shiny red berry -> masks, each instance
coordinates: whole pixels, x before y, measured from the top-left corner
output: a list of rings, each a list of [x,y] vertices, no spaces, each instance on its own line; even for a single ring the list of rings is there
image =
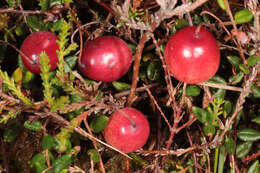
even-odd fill
[[[82,73],[87,77],[91,79],[99,81],[109,82],[120,79],[129,69],[132,61],[132,54],[130,49],[126,43],[121,39],[117,37],[113,36],[103,36],[90,41],[85,44],[81,59],[79,62],[79,67]]]
[[[140,148],[144,146],[147,141],[148,137],[149,137],[150,129],[148,121],[145,116],[141,112],[136,109],[132,108],[124,108],[114,113],[110,116],[109,121],[105,129],[104,130],[104,136],[107,143],[120,150],[121,151],[126,153],[133,152]]]
[[[180,81],[185,82],[191,84],[199,83],[207,80],[211,78],[217,71],[219,67],[220,61],[220,53],[218,45],[216,40],[212,34],[208,30],[202,27],[198,28],[196,25],[191,27],[187,27],[180,30],[175,33],[169,40],[166,45],[165,52],[165,57],[167,66],[170,72],[174,77]]]
[[[58,37],[53,33],[45,31],[39,31],[41,32],[36,32],[29,35],[24,41],[21,47],[21,52],[26,56],[21,56],[24,66],[30,71],[37,74],[41,73],[40,66],[40,56],[41,52],[45,51],[48,56],[50,60],[49,63],[51,66],[50,71],[54,70],[57,67],[58,63],[58,59],[57,50],[59,50],[59,46],[57,43]]]

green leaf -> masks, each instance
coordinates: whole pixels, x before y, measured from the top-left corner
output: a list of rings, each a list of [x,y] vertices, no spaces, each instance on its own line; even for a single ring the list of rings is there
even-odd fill
[[[37,120],[32,122],[28,120],[24,122],[24,127],[27,129],[34,131],[41,131],[42,125],[42,123],[41,122]]]
[[[177,19],[175,22],[175,26],[177,30],[178,30],[185,27],[189,26],[188,20],[186,19],[182,19],[184,18],[180,19]]]
[[[96,116],[90,123],[90,126],[92,130],[94,133],[98,133],[102,131],[106,126],[109,120],[109,118],[107,116],[103,115],[98,115],[100,116]]]
[[[91,160],[96,163],[99,162],[100,159],[98,151],[94,149],[89,149],[87,152],[87,153],[90,157]]]
[[[129,153],[129,155],[133,160],[134,161],[141,166],[145,167],[145,165],[146,167],[149,163],[139,155],[135,153]]]
[[[72,147],[69,137],[65,136],[64,137],[60,137],[56,136],[55,140],[57,144],[58,145],[54,145],[55,149],[61,152],[65,152],[70,150]]]
[[[41,7],[41,11],[45,12],[49,6],[49,0],[40,0],[39,5]]]
[[[239,69],[245,74],[249,74],[250,72],[249,68],[244,64],[239,64]]]
[[[239,139],[243,141],[252,142],[256,141],[260,139],[260,132],[253,129],[247,128],[245,129],[243,129],[239,130],[237,134]]]
[[[260,87],[256,86],[257,85],[252,85],[251,89],[253,93],[253,96],[256,98],[260,98]]]
[[[224,114],[223,112],[224,117],[225,117],[231,113],[232,109],[232,103],[229,101],[225,101],[224,106]]]
[[[186,88],[186,96],[190,97],[188,96],[195,96],[193,97],[200,95],[200,91],[201,89],[196,85],[188,85]]]
[[[48,134],[46,134],[43,136],[42,143],[42,147],[44,150],[49,149],[55,148],[56,144],[57,146],[58,144],[55,138],[52,136]]]
[[[227,56],[227,58],[230,64],[231,62],[232,66],[236,67],[240,66],[238,65],[242,63],[241,59],[237,56]]]
[[[227,84],[224,78],[221,77],[217,75],[214,76],[207,81],[211,83],[223,84]]]
[[[240,24],[250,22],[253,18],[254,17],[252,13],[249,9],[245,8],[235,13],[234,18],[236,22],[236,23]]]
[[[77,61],[78,57],[76,56],[72,56],[65,58],[64,71],[65,73],[66,71],[66,73],[71,71],[75,66],[77,63]]]
[[[136,45],[129,43],[128,44],[128,45],[132,53],[132,55],[134,55],[136,51]]]
[[[83,97],[77,94],[72,94],[74,95],[71,95],[70,99],[70,103],[77,103],[82,101],[85,99]]]
[[[15,82],[16,83],[21,84],[23,77],[22,69],[18,67],[13,73],[13,75],[12,75]]]
[[[228,154],[234,154],[236,149],[236,145],[235,141],[231,138],[227,137],[225,140],[225,141],[224,145],[226,150]]]
[[[208,122],[207,121],[207,111],[205,111],[205,110],[195,106],[193,106],[192,109],[192,111],[197,119],[202,123]]]
[[[253,119],[252,118],[252,122],[254,122],[258,124],[260,124],[260,115],[259,115]]]
[[[238,158],[242,158],[246,156],[249,152],[252,146],[253,142],[245,142],[238,144],[236,150],[236,157]]]
[[[249,66],[253,66],[257,64],[258,62],[259,60],[260,62],[260,57],[250,56],[247,60],[247,62]]]
[[[37,173],[41,173],[46,169],[47,169],[46,159],[43,152],[41,153],[39,153],[33,156],[33,157],[30,161],[30,163],[29,161],[31,167],[36,169],[36,171]],[[52,152],[48,152],[48,156],[51,161],[54,159],[52,154],[50,153]],[[45,172],[48,173],[52,173],[49,171]]]
[[[52,165],[54,173],[59,173],[65,169],[71,162],[72,161],[71,156],[70,154],[67,154],[63,155],[59,157],[54,161]]]
[[[44,23],[42,23],[39,17],[35,16],[28,16],[27,18],[27,22],[28,26],[32,28],[34,31],[38,31],[47,30],[47,29]]]
[[[195,14],[194,17],[194,23],[196,26],[200,24],[201,22],[202,24],[202,18],[197,14]]]
[[[248,173],[259,173],[259,162],[257,159],[250,167],[247,172]]]
[[[218,4],[221,9],[226,10],[226,6],[224,0],[217,0]]]
[[[148,79],[152,81],[158,80],[160,77],[160,71],[161,71],[160,67],[161,67],[160,63],[153,61],[151,62],[150,62],[147,68],[147,71],[146,71]]]
[[[114,88],[118,91],[122,91],[129,90],[131,87],[131,85],[127,83],[123,82],[113,81],[112,84]]]
[[[214,135],[216,130],[214,126],[209,124],[205,126],[204,126],[203,130],[206,135],[209,136]]]
[[[244,74],[244,73],[240,71],[237,75],[234,76],[234,75],[229,78],[229,82],[233,85],[235,85],[239,83],[243,80]]]

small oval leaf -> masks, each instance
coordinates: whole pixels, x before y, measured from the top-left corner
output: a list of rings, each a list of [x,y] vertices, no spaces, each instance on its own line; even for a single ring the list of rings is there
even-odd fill
[[[227,56],[227,58],[230,64],[232,64],[232,66],[237,67],[238,67],[238,65],[242,63],[241,59],[237,56]]]
[[[226,6],[224,0],[217,0],[218,4],[221,9],[226,10]]]
[[[244,64],[239,64],[239,69],[245,74],[249,74],[250,72],[249,68]]]
[[[115,81],[113,81],[112,84],[114,88],[118,91],[122,91],[129,90],[131,87],[131,85],[127,83]]]
[[[235,85],[239,83],[243,80],[244,74],[244,73],[240,71],[237,75],[233,76],[232,75],[229,79],[229,82],[233,85]]]
[[[260,124],[260,115],[259,115],[253,119],[252,118],[252,122],[254,122],[258,124]]]
[[[200,91],[201,89],[196,85],[188,85],[186,88],[186,96],[190,97],[191,96],[195,96],[193,97],[200,95]]]
[[[97,150],[93,149],[89,149],[87,152],[87,153],[90,157],[91,160],[96,163],[99,162],[100,158]]]
[[[235,141],[231,138],[227,137],[225,140],[225,144],[224,145],[226,150],[228,154],[234,154],[236,149],[236,145]]]
[[[239,143],[236,149],[236,157],[238,158],[242,158],[246,156],[249,152],[251,148],[253,143],[251,142],[244,142],[240,144]]]
[[[32,122],[28,120],[24,122],[24,127],[30,130],[35,131],[41,131],[42,125],[42,123],[41,122],[37,120]]]
[[[247,172],[248,173],[259,173],[259,161],[258,160],[254,162],[250,167]]]
[[[109,118],[108,117],[104,115],[99,115],[101,116],[97,116],[90,122],[90,126],[94,133],[98,133],[102,131],[106,126],[109,120]]]
[[[260,57],[250,56],[247,60],[247,62],[249,66],[253,66],[257,64],[258,62],[259,60],[260,62]]]
[[[207,111],[205,111],[205,110],[195,106],[193,106],[192,109],[192,111],[197,119],[202,123],[205,123],[207,120]]]
[[[209,136],[214,135],[216,130],[214,126],[210,125],[206,125],[208,126],[204,126],[203,130],[206,135]]]
[[[234,18],[236,22],[236,23],[240,24],[250,22],[253,18],[254,17],[252,13],[249,9],[245,8],[235,13]]]
[[[148,79],[152,81],[154,81],[158,79],[159,79],[160,75],[160,66],[158,62],[153,62],[155,61],[151,62],[150,62],[147,68],[147,71],[146,71]]]
[[[42,143],[42,147],[44,150],[49,149],[55,148],[56,145],[58,145],[57,140],[52,136],[48,134],[46,134],[43,136]]]
[[[237,134],[239,139],[243,141],[246,141],[251,142],[256,141],[260,139],[260,132],[253,129],[245,128],[247,129],[243,129],[239,130]]]

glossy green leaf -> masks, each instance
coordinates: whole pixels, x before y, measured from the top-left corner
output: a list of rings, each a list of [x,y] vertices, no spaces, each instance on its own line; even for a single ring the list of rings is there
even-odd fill
[[[58,5],[62,5],[62,0],[50,0],[50,7]]]
[[[52,32],[59,31],[60,31],[62,26],[63,22],[64,19],[61,19],[57,20],[57,21],[53,23],[51,30]]]
[[[250,167],[247,172],[248,173],[259,173],[259,162],[257,159]]]
[[[128,44],[128,45],[132,53],[132,55],[134,55],[136,51],[136,45],[129,43]]]
[[[223,112],[224,117],[225,117],[231,113],[232,109],[232,103],[229,101],[225,101],[224,106],[224,114]]]
[[[23,83],[26,84],[33,80],[35,76],[35,74],[34,74],[29,71],[25,71],[24,75],[23,76]]]
[[[249,9],[245,8],[235,13],[234,18],[236,22],[236,23],[240,24],[250,22],[253,18],[254,17],[252,13]]]
[[[201,17],[197,14],[195,14],[194,17],[194,23],[196,26],[203,22]]]
[[[260,87],[256,86],[257,85],[252,85],[251,89],[253,93],[253,96],[256,98],[260,98]]]
[[[227,84],[224,78],[221,77],[217,75],[214,76],[207,81],[207,82],[221,84]]]
[[[54,161],[52,165],[54,173],[59,173],[65,169],[71,162],[72,161],[71,156],[70,154],[67,154],[63,155],[59,157]]]
[[[127,83],[123,82],[113,81],[112,84],[114,88],[118,91],[122,91],[129,90],[131,87],[131,85]]]
[[[250,72],[249,68],[244,64],[239,64],[239,69],[245,74],[249,74]]]
[[[238,65],[242,63],[241,59],[237,56],[227,56],[227,58],[230,64],[232,64],[232,66],[236,67],[240,66]]]
[[[52,136],[48,134],[46,134],[43,136],[42,143],[42,147],[44,150],[49,149],[55,148],[56,144],[57,146],[58,144],[55,138]]]
[[[133,160],[134,161],[141,166],[143,166],[143,167],[148,165],[149,164],[146,160],[142,158],[143,157],[135,153],[129,153],[129,155]]]
[[[19,136],[21,128],[19,125],[15,124],[12,125],[8,127],[8,128],[4,130],[3,134],[3,138],[5,142],[12,142]]]
[[[249,66],[253,66],[257,64],[258,62],[259,60],[260,62],[260,57],[250,56],[247,60],[247,62]]]
[[[99,162],[100,158],[97,150],[93,149],[89,149],[87,152],[87,153],[90,157],[91,160],[96,163]]]
[[[69,137],[65,136],[63,137],[55,138],[57,145],[54,145],[55,149],[61,152],[65,152],[71,150],[72,146],[71,142],[70,141]]]
[[[31,167],[34,168],[35,168],[35,169],[37,173],[41,173],[46,169],[47,169],[46,159],[43,152],[41,153],[39,153],[33,156],[33,157],[30,161],[30,163],[29,161]],[[51,161],[55,160],[54,159],[52,154],[50,153],[52,152],[48,152],[48,156]],[[51,171],[47,171],[46,173],[51,173]]]
[[[202,123],[205,123],[207,120],[207,111],[205,111],[205,110],[195,106],[193,106],[192,109],[192,111],[197,119]]]
[[[217,0],[218,4],[221,9],[226,10],[226,6],[224,0]]]
[[[190,97],[188,96],[195,96],[193,97],[200,95],[200,93],[201,89],[196,85],[188,85],[186,88],[186,96]]]
[[[204,126],[203,130],[205,134],[205,135],[210,136],[210,135],[214,135],[216,131],[215,127],[210,124],[209,124],[205,126]]]
[[[67,57],[65,60],[66,63],[64,65],[64,72],[67,72],[65,73],[69,72],[76,66],[78,57],[76,56],[69,56],[71,57]]]
[[[184,18],[180,19],[176,19],[175,24],[176,29],[178,30],[185,27],[189,26],[188,20],[186,19],[182,19]]]
[[[42,125],[42,123],[41,122],[37,120],[32,122],[28,120],[24,122],[24,127],[30,130],[35,131],[41,131]]]
[[[236,157],[238,158],[242,158],[246,156],[249,152],[252,146],[253,142],[245,142],[238,144],[236,150]]]
[[[235,85],[241,82],[242,82],[242,81],[244,77],[244,73],[240,71],[237,75],[234,76],[234,75],[229,78],[229,82],[233,85]]]
[[[227,137],[225,140],[225,141],[224,145],[226,150],[228,154],[234,154],[236,149],[236,145],[235,141],[231,138]]]
[[[227,91],[223,89],[211,88],[210,86],[210,91],[213,92],[211,93],[216,95],[216,98],[220,98],[224,99],[226,92]],[[225,79],[217,75],[213,76],[212,78],[207,81],[207,82],[219,84],[226,84],[226,83]]]
[[[245,129],[243,129],[239,130],[237,134],[239,139],[243,141],[251,142],[258,141],[260,138],[260,132],[253,129],[247,128]]]
[[[27,23],[29,27],[30,27],[35,31],[39,31],[46,30],[46,28],[42,22],[41,22],[37,16],[33,15],[34,16],[28,16],[27,19]]]
[[[161,66],[160,63],[153,61],[151,62],[150,62],[147,68],[147,76],[149,80],[154,81],[159,79],[160,77]]]
[[[103,115],[98,115],[100,116],[96,116],[90,123],[90,126],[94,133],[98,133],[102,131],[106,126],[109,120],[109,118],[107,116]]]
[[[260,124],[260,115],[259,115],[253,119],[252,118],[252,122],[254,122],[258,124]]]
[[[49,6],[49,0],[40,0],[39,5],[41,7],[41,11],[45,12],[47,10]]]

